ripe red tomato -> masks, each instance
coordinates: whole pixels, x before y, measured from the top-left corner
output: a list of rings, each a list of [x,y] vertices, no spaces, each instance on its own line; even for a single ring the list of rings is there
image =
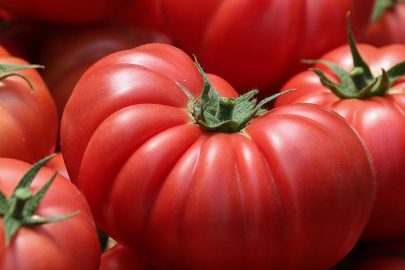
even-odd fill
[[[54,99],[60,119],[67,101],[76,84],[85,71],[93,64],[101,58],[114,52],[135,47],[147,43],[170,43],[168,37],[158,32],[150,30],[146,31],[136,28],[118,24],[108,24],[106,23],[88,26],[79,26],[59,27],[43,41],[42,46],[39,50],[40,57],[36,61],[46,67],[40,71]]]
[[[380,93],[375,93],[369,96],[348,98],[344,98],[335,94],[321,83],[319,78],[313,71],[305,71],[296,75],[287,82],[282,89],[297,87],[298,91],[280,97],[275,101],[275,106],[279,106],[292,103],[314,103],[332,109],[341,115],[354,126],[364,140],[373,158],[377,181],[377,189],[376,200],[370,220],[362,238],[366,240],[386,240],[405,236],[405,202],[403,198],[405,191],[405,186],[403,170],[405,166],[405,110],[405,81],[404,72],[396,70],[397,80],[382,87]],[[382,73],[381,69],[388,70],[399,62],[405,60],[405,45],[391,45],[379,48],[359,43],[358,50],[363,60],[368,64],[372,75],[376,76]],[[321,59],[336,64],[346,71],[352,70],[354,66],[352,55],[349,44],[335,49],[324,55]],[[314,68],[323,71],[329,79],[336,83],[342,83],[332,71],[321,63],[316,63]],[[368,79],[372,83],[376,79]],[[348,82],[355,82],[349,78]]]
[[[68,24],[87,24],[102,21],[107,19],[124,9],[130,4],[131,0],[117,0],[113,1],[109,0],[81,0],[80,2],[69,0],[60,0],[56,1],[52,0],[38,0],[34,1],[26,0],[20,0],[16,1],[8,0],[0,0],[0,6],[12,14],[21,19],[27,19],[57,23]]]
[[[178,83],[188,90],[191,96],[197,97],[211,89],[191,59],[178,48],[165,44],[147,44],[133,49],[112,54],[104,58],[88,69],[75,88],[65,108],[61,126],[61,147],[71,180],[79,187],[88,201],[97,224],[104,231],[119,243],[132,248],[158,269],[211,269],[281,269],[327,269],[343,258],[355,244],[367,221],[374,197],[374,175],[370,157],[362,141],[350,125],[334,112],[316,105],[298,104],[272,110],[245,127],[239,125],[230,133],[204,129],[200,126],[224,118],[218,129],[230,131],[237,120],[227,120],[231,114],[228,105],[235,104],[235,117],[246,120],[240,113],[253,105],[242,100],[229,84],[219,77],[208,75],[214,87],[222,96],[231,98],[212,101],[216,92],[211,90],[209,98],[205,95],[191,101]],[[211,111],[218,105],[220,113]]]
[[[4,222],[10,210],[5,211],[2,197],[0,224],[0,269],[14,269],[35,270],[52,269],[69,270],[73,269],[92,270],[98,269],[100,258],[100,244],[91,213],[83,196],[72,183],[57,173],[55,178],[36,209],[32,217],[36,221],[54,217],[58,217],[71,214],[79,211],[77,214],[66,219],[48,223],[28,226],[22,225],[10,239],[10,243],[6,247],[5,226]],[[17,185],[21,188],[19,181],[30,168],[30,164],[14,159],[0,158],[0,189],[7,199],[12,195]],[[39,192],[55,173],[52,169],[42,167],[34,177],[31,185],[25,186],[35,194]],[[21,220],[21,215],[12,215],[17,221]],[[24,220],[32,216],[24,212]],[[28,207],[28,202],[24,205]]]
[[[158,270],[149,264],[142,260],[138,254],[133,250],[125,247],[117,243],[115,246],[104,252],[101,256],[101,261],[99,270]]]
[[[389,44],[400,43],[405,44],[405,2],[401,1],[385,1],[383,2],[388,3],[392,6],[387,7],[367,28],[363,37],[362,42],[379,47],[389,45]],[[377,1],[381,2],[380,0]]]
[[[355,32],[361,33],[369,22],[374,0],[346,0],[332,1],[328,0],[286,1],[263,0],[225,1],[214,0],[197,2],[184,0],[161,0],[161,6],[167,31],[177,45],[187,53],[196,55],[206,71],[221,76],[229,82],[239,91],[243,93],[255,88],[260,89],[260,97],[266,97],[278,90],[282,83],[295,73],[307,67],[301,63],[301,59],[315,59],[335,47],[346,43],[345,15],[348,11],[352,11],[352,18]]]
[[[0,147],[0,157],[16,158],[31,163],[35,162],[48,155],[52,154],[55,150],[59,125],[55,105],[46,85],[36,69],[31,68],[22,70],[14,71],[26,77],[32,85],[33,93],[27,81],[20,76],[14,75],[2,79],[0,85],[0,136],[2,140]],[[21,65],[28,65],[29,63],[22,59],[10,56],[2,47],[0,50],[0,65],[4,64]],[[1,72],[0,76],[3,76],[11,72]]]

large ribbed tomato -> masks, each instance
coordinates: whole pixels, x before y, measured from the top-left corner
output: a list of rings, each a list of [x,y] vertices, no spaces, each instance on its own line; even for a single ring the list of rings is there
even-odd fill
[[[166,44],[148,44],[133,49],[112,54],[100,60],[85,73],[74,90],[65,108],[61,128],[61,146],[71,181],[77,184],[88,201],[97,224],[116,241],[135,250],[153,266],[159,269],[192,270],[242,269],[317,270],[329,269],[346,255],[358,239],[368,218],[374,197],[374,177],[371,159],[362,141],[352,127],[336,113],[316,105],[300,104],[282,107],[266,113],[256,107],[252,92],[240,97],[230,85],[217,76],[204,74],[183,51]]]
[[[283,89],[287,89],[293,86],[299,89],[293,93],[279,97],[275,102],[275,106],[280,106],[292,103],[313,103],[327,107],[337,112],[350,122],[363,138],[373,158],[376,173],[377,185],[376,200],[370,220],[363,236],[363,240],[386,240],[405,236],[405,201],[403,197],[405,193],[405,186],[403,170],[405,164],[405,45],[396,44],[378,48],[365,44],[359,44],[356,49],[354,42],[353,55],[349,45],[337,48],[324,55],[318,63],[313,67],[314,71],[321,75],[322,80],[313,72],[308,70],[298,74],[292,78],[284,85]],[[325,65],[332,67],[328,62],[339,66],[336,73]],[[382,76],[382,68],[385,72],[386,76]]]
[[[368,24],[374,2],[374,0],[341,0],[337,1],[323,0],[249,0],[235,1],[213,0],[198,1],[178,0],[160,0],[162,11],[167,31],[178,46],[186,52],[197,56],[201,64],[207,72],[214,73],[222,77],[232,84],[239,92],[246,92],[256,87],[261,91],[260,96],[264,97],[277,91],[276,85],[286,81],[290,76],[306,68],[300,61],[304,59],[310,59],[317,58],[328,51],[346,43],[345,14],[350,11],[353,15],[352,19],[355,32],[360,33]]]

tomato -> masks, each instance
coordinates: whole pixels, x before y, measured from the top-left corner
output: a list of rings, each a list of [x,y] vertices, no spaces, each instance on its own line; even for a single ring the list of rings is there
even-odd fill
[[[147,263],[143,261],[135,251],[129,248],[127,248],[117,243],[115,246],[109,249],[103,253],[101,257],[101,261],[99,270],[158,270]]]
[[[318,75],[311,71],[304,71],[291,78],[281,89],[286,89],[292,86],[297,87],[298,91],[279,97],[275,103],[275,107],[293,103],[314,103],[332,109],[337,112],[353,125],[365,142],[371,154],[376,172],[377,184],[376,200],[370,220],[362,238],[364,240],[387,240],[400,237],[405,237],[405,202],[402,197],[405,192],[405,184],[403,174],[403,169],[405,165],[405,143],[403,139],[405,135],[405,79],[403,71],[404,61],[394,73],[395,80],[390,80],[385,85],[377,83],[380,87],[376,89],[369,86],[375,82],[375,76],[382,74],[382,69],[387,71],[399,62],[405,60],[405,45],[391,45],[379,48],[364,44],[359,44],[356,50],[364,63],[368,63],[368,67],[359,65],[354,69],[352,52],[349,45],[342,46],[327,53],[320,59],[337,65],[346,71],[352,71],[353,76],[358,71],[369,69],[370,73],[366,79],[368,83],[359,88],[352,89],[355,95],[351,97],[342,97],[340,91],[333,91],[327,88],[324,80],[320,81]],[[333,71],[318,61],[312,69],[324,72],[325,76],[335,83],[339,83],[343,87],[365,79],[366,71],[353,79],[349,77],[344,80],[340,80]],[[363,94],[356,96],[359,89]]]
[[[396,0],[390,1],[385,1],[377,0],[376,10],[375,11],[377,12],[376,17],[373,21],[367,28],[365,32],[363,37],[362,42],[379,47],[389,45],[389,44],[400,43],[405,44],[405,35],[402,34],[405,32],[405,2]],[[379,2],[390,6],[386,7],[379,7]],[[379,10],[377,8],[384,8],[386,9],[380,10],[381,14],[378,13]]]
[[[31,191],[34,195],[38,194],[54,175],[54,170],[45,167],[41,168],[35,167],[40,170],[37,174],[33,174],[29,181],[20,180],[31,168],[30,164],[14,159],[0,158],[0,189],[7,199],[14,194],[16,211],[5,209],[4,198],[2,198],[0,225],[0,269],[22,269],[26,270],[43,269],[80,269],[87,270],[98,269],[100,258],[100,247],[97,234],[91,213],[85,200],[81,194],[73,184],[57,173],[54,179],[45,193],[37,208],[32,208],[33,213],[26,211],[30,202],[23,197],[21,191]],[[12,220],[22,224],[8,239],[9,231],[6,221],[7,218],[9,226]],[[32,219],[36,222],[47,220],[46,224],[32,224]],[[30,224],[25,226],[23,221],[29,220]],[[24,206],[23,217],[19,210]],[[35,205],[31,203],[31,208]]]
[[[31,68],[22,70],[14,71],[25,77],[26,79],[16,75],[7,77],[2,79],[0,85],[0,136],[2,140],[0,147],[0,157],[16,158],[31,163],[39,160],[44,157],[53,153],[56,147],[56,143],[59,125],[55,105],[46,85],[36,69]],[[10,56],[2,47],[0,53],[0,64],[25,65],[30,64],[22,59]],[[11,72],[1,72],[0,77],[10,73]],[[27,80],[32,84],[32,90],[30,87]]]
[[[0,0],[0,6],[12,14],[21,19],[28,19],[55,23],[68,24],[87,24],[102,21],[107,19],[124,9],[130,4],[131,0],[118,0],[114,1],[106,0],[81,0],[80,2],[69,0],[60,0],[56,1],[50,0],[36,0],[35,2],[28,0],[20,0],[16,1],[6,0]]]
[[[220,1],[216,0],[193,2],[185,0],[161,0],[161,7],[167,31],[174,41],[176,45],[189,54],[196,55],[199,61],[206,71],[221,76],[229,82],[240,92],[244,93],[252,89],[259,89],[261,98],[276,92],[279,88],[290,76],[307,67],[299,62],[303,59],[311,59],[319,57],[329,50],[346,43],[345,14],[351,10],[355,31],[361,33],[369,22],[374,0],[341,0],[337,1],[323,0],[312,0],[302,1],[290,0],[282,1],[266,0]]]
[[[217,76],[204,74],[182,50],[166,44],[146,44],[133,49],[119,52],[107,56],[88,69],[76,86],[65,108],[61,126],[61,141],[62,151],[71,180],[82,191],[90,206],[97,225],[117,242],[134,249],[157,269],[211,269],[281,269],[326,269],[337,263],[353,247],[364,227],[370,212],[374,195],[374,175],[370,156],[362,141],[350,125],[336,113],[316,105],[302,104],[287,106],[263,114],[250,99],[255,92],[239,97],[230,84]],[[218,98],[217,93],[228,98]]]
[[[39,52],[40,56],[36,61],[46,67],[40,71],[53,97],[58,110],[59,117],[60,119],[65,105],[75,85],[86,70],[95,62],[105,56],[114,52],[135,47],[147,43],[170,43],[170,40],[164,35],[152,30],[146,31],[133,27],[118,24],[106,23],[89,26],[63,27],[58,28],[44,40]]]

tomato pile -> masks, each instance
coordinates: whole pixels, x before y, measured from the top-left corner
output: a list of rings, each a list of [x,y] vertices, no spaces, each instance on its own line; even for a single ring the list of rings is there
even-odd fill
[[[38,269],[121,270],[389,270],[405,269],[405,66],[405,2],[398,0],[309,0],[305,1],[245,0],[240,1],[128,0],[83,0],[76,2],[69,0],[0,0],[0,269],[34,270]]]

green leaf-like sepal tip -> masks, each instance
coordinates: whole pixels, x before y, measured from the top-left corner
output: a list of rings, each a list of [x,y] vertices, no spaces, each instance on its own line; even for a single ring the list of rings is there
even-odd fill
[[[67,215],[52,217],[43,219],[34,215],[35,212],[45,196],[47,191],[54,180],[57,174],[56,172],[46,184],[35,194],[33,194],[29,187],[39,171],[49,159],[50,159],[55,155],[51,155],[34,164],[25,174],[14,189],[12,195],[7,199],[3,192],[0,189],[0,214],[3,218],[3,224],[7,247],[10,243],[12,238],[21,226],[36,226],[52,222],[60,221],[71,217],[79,213],[78,211]]]
[[[204,129],[208,131],[214,131],[230,133],[238,132],[248,125],[251,120],[262,115],[267,111],[262,107],[272,100],[295,89],[291,89],[271,96],[263,100],[257,104],[257,100],[253,98],[258,92],[258,90],[253,90],[237,98],[232,98],[221,97],[217,90],[213,87],[204,71],[196,59],[195,58],[195,63],[204,81],[203,89],[200,97],[196,98],[183,86],[177,82],[178,85],[190,99],[190,102],[188,108],[196,123],[200,125]]]
[[[394,82],[405,75],[405,61],[400,62],[387,71],[382,68],[382,74],[377,77],[373,76],[367,63],[364,61],[359,52],[352,32],[349,18],[350,12],[347,16],[348,32],[348,37],[354,65],[353,69],[348,72],[334,63],[322,60],[303,60],[304,63],[313,64],[317,63],[324,65],[334,72],[341,82],[339,83],[332,82],[325,74],[322,70],[314,68],[309,68],[318,75],[322,84],[333,92],[337,96],[342,99],[348,99],[352,98],[361,99],[366,99],[375,96],[384,96]]]
[[[31,90],[31,93],[34,93],[34,89],[33,86],[30,81],[27,77],[15,71],[27,69],[45,68],[41,65],[24,65],[4,64],[0,64],[0,72],[5,72],[7,73],[0,76],[0,80],[2,80],[8,77],[13,76],[18,76],[25,80],[29,86]]]

